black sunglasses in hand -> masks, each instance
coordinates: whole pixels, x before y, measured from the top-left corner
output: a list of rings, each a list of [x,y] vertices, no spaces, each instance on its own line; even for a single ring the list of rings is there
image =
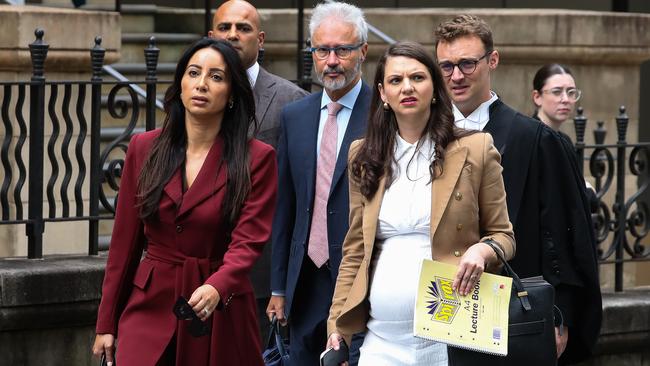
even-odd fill
[[[185,298],[180,295],[173,308],[174,313],[179,320],[192,320],[188,325],[188,330],[191,335],[195,337],[199,337],[207,335],[210,333],[210,328],[208,323],[202,321],[196,314]]]

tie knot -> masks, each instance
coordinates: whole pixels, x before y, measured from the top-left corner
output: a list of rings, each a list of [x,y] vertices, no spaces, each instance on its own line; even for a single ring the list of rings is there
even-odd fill
[[[331,102],[327,105],[328,115],[332,116],[336,116],[337,114],[343,106],[340,104],[336,102]]]

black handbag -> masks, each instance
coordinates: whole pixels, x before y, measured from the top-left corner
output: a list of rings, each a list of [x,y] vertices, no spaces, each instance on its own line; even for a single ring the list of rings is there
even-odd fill
[[[448,365],[453,366],[471,366],[475,365],[504,366],[553,366],[557,365],[554,312],[554,288],[540,276],[521,279],[517,275],[505,260],[493,243],[485,242],[492,247],[503,264],[505,274],[513,278],[512,291],[509,306],[508,349],[508,356],[492,355],[449,346],[447,347],[448,355]]]
[[[102,353],[102,354],[100,358],[100,366],[108,366],[108,362],[107,362],[105,353]],[[112,365],[115,366],[116,366],[116,362],[113,362]]]
[[[283,339],[282,334],[281,336],[279,321],[273,316],[271,323],[269,334],[266,345],[266,348],[262,354],[263,360],[265,366],[289,366],[289,345],[287,340]]]

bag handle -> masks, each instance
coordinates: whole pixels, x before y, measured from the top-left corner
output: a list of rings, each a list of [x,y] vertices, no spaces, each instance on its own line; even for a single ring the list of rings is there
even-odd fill
[[[272,340],[275,339],[275,344],[277,349],[280,356],[284,358],[284,357],[288,356],[280,331],[280,325],[278,320],[274,314],[271,321],[270,329],[267,341],[266,348],[271,348]]]
[[[530,302],[528,298],[528,292],[526,291],[520,278],[508,263],[503,256],[501,249],[496,242],[492,239],[487,239],[481,242],[486,244],[492,248],[503,265],[504,269],[508,276],[513,279],[513,286],[515,287],[516,293],[521,303],[523,308],[527,311],[532,309]]]

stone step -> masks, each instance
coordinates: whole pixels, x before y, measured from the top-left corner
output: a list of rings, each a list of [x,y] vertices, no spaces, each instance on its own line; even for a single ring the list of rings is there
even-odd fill
[[[133,80],[144,80],[146,75],[146,63],[133,63],[121,62],[110,65],[117,71]],[[159,62],[156,69],[156,73],[159,81],[171,81],[176,68],[176,62]],[[131,77],[135,75],[137,77]]]
[[[155,32],[155,21],[158,10],[158,6],[151,4],[122,4],[120,13],[121,15],[121,31],[131,33],[151,33]],[[84,10],[99,11],[115,11],[115,1],[110,1],[101,3],[97,3],[97,0],[92,0],[88,3],[80,8]],[[71,4],[71,0],[67,2]]]
[[[156,5],[144,4],[139,4],[125,5],[127,4],[121,6],[121,12],[122,18],[121,23],[122,29],[122,33],[152,33],[156,31],[155,26],[155,20],[158,7]]]
[[[193,42],[201,38],[201,34],[191,33],[122,33],[121,63],[145,63],[144,50],[149,44],[149,40],[151,36],[156,36],[156,45],[160,50],[158,63],[175,63],[180,57],[185,49]]]

